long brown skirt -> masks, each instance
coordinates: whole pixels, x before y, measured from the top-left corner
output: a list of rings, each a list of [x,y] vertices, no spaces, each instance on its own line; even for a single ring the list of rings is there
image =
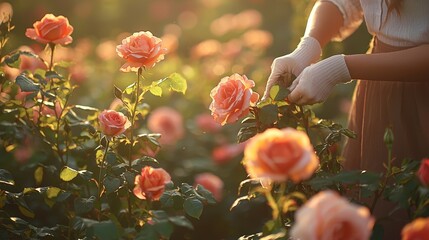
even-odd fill
[[[344,168],[350,170],[367,170],[373,172],[385,172],[386,170],[382,163],[387,163],[387,149],[384,142],[384,132],[387,127],[391,127],[394,134],[392,156],[395,160],[393,164],[398,166],[404,158],[420,159],[429,156],[429,79],[425,82],[399,82],[358,80],[355,90],[349,120],[349,128],[357,134],[357,138],[348,140],[343,153],[345,160]],[[384,239],[400,239],[400,232],[403,225],[409,220],[404,212],[397,215],[393,222],[383,224],[386,232]],[[379,219],[385,217],[394,206],[383,201],[377,204],[376,210],[373,214]],[[385,44],[375,40],[371,53],[377,53],[397,51],[402,49]]]

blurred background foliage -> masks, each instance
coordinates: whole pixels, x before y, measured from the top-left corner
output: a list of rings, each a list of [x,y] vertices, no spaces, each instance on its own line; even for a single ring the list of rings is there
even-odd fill
[[[12,21],[16,28],[12,33],[6,53],[25,45],[44,56],[44,47],[25,37],[25,30],[48,13],[66,16],[74,28],[72,45],[66,48],[59,47],[56,51],[56,62],[70,62],[71,80],[81,85],[72,96],[72,104],[81,104],[103,109],[109,108],[114,100],[113,84],[123,89],[135,80],[130,75],[118,72],[121,62],[114,49],[123,38],[136,31],[149,31],[163,39],[164,46],[169,49],[166,59],[152,69],[146,71],[144,76],[151,82],[177,71],[188,81],[188,90],[185,96],[173,92],[162,98],[151,96],[145,99],[152,109],[162,106],[169,106],[177,110],[183,116],[186,133],[184,137],[173,146],[167,146],[160,151],[158,156],[161,166],[171,173],[176,182],[192,182],[195,175],[202,172],[212,172],[224,181],[223,199],[215,206],[207,206],[200,221],[195,221],[195,232],[179,232],[174,235],[176,239],[236,239],[240,236],[256,232],[270,216],[270,209],[262,199],[242,204],[230,213],[229,208],[237,196],[237,185],[247,177],[240,163],[241,157],[236,151],[223,153],[226,157],[222,157],[222,151],[216,148],[224,146],[234,146],[239,125],[226,126],[214,134],[197,128],[196,116],[209,113],[210,91],[224,77],[235,73],[244,74],[256,82],[255,91],[262,95],[273,58],[292,52],[304,32],[307,18],[314,0],[155,0],[63,0],[59,1],[47,0],[10,0],[14,10]],[[312,107],[318,117],[330,119],[346,126],[354,83],[336,87],[327,102]],[[370,37],[363,24],[351,37],[341,43],[330,43],[324,50],[323,57],[341,53],[363,53],[367,50]],[[34,157],[18,163],[37,161]],[[7,162],[12,156],[8,154],[4,158]]]

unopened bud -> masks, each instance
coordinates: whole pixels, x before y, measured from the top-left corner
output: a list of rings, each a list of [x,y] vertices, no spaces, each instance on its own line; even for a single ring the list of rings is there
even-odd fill
[[[393,145],[394,139],[394,135],[392,130],[389,126],[388,128],[386,128],[384,136],[384,142],[389,150],[390,149],[391,149]]]

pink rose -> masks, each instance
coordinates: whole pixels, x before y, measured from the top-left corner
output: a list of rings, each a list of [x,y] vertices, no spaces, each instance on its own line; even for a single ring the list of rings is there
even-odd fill
[[[221,125],[215,121],[213,119],[211,115],[207,114],[199,114],[195,119],[196,124],[200,130],[204,132],[213,133],[217,132],[221,129]]]
[[[167,50],[161,46],[161,39],[154,36],[149,32],[140,31],[122,40],[122,43],[116,47],[116,51],[120,57],[126,60],[126,63],[121,66],[120,70],[124,72],[135,71],[142,67],[149,68],[153,67],[156,63],[164,59],[164,56]]]
[[[314,196],[299,209],[295,215],[295,223],[291,230],[291,235],[292,239],[309,240],[368,240],[371,234],[374,223],[374,219],[370,214],[369,210],[365,207],[350,203],[333,191],[328,190],[319,193]]]
[[[198,174],[195,178],[195,185],[199,185],[198,184],[202,186],[213,194],[214,198],[218,201],[221,201],[222,197],[222,193],[224,184],[222,180],[217,176],[211,173],[201,173],[203,174]]]
[[[429,186],[429,158],[426,158],[421,161],[420,167],[417,173],[417,175],[423,185],[428,186]]]
[[[245,143],[242,143],[238,144],[232,144],[220,146],[215,148],[212,153],[212,157],[215,163],[219,164],[223,164],[229,162],[229,161],[243,152],[245,145]]]
[[[429,218],[418,218],[413,221],[405,226],[402,230],[402,240],[421,240],[428,239],[429,235]]]
[[[68,19],[63,16],[59,16],[57,17],[51,14],[47,14],[40,20],[42,21],[37,21],[33,24],[34,28],[27,28],[25,35],[30,38],[44,44],[51,43],[57,44],[66,45],[72,42],[72,37],[70,36],[73,31],[73,27],[69,23]]]
[[[251,88],[255,86],[254,81],[248,79],[245,75],[234,74],[228,77],[224,77],[216,87],[211,92],[212,103],[210,105],[210,109],[215,120],[222,125],[235,122],[240,118],[248,114],[250,105],[256,103],[259,98],[259,93],[253,92]]]
[[[319,161],[315,153],[308,137],[305,133],[292,128],[278,129],[272,128],[251,138],[249,142],[245,147],[243,163],[250,177],[256,179],[264,179],[279,182],[283,182],[290,178],[292,181],[297,182],[309,178],[314,172],[319,165]]]
[[[137,198],[142,199],[159,200],[165,188],[165,184],[171,181],[171,177],[164,169],[160,168],[154,168],[147,166],[141,169],[141,174],[135,177],[135,187],[133,191],[134,194]]]
[[[148,119],[148,127],[152,132],[161,134],[161,137],[159,139],[159,143],[162,145],[173,145],[180,139],[184,136],[183,118],[177,111],[171,108],[167,107],[158,108],[152,112]]]
[[[131,125],[130,121],[128,119],[123,113],[112,110],[105,110],[99,114],[98,119],[100,124],[100,128],[101,130],[105,135],[113,137],[113,136],[117,136],[123,133],[126,129],[130,127]]]

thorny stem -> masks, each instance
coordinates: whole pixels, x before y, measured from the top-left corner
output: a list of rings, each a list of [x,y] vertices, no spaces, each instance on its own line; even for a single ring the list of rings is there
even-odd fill
[[[130,131],[131,131],[130,135],[130,139],[129,158],[129,167],[131,170],[132,164],[132,153],[134,142],[134,130],[135,118],[137,107],[139,102],[140,94],[140,80],[142,72],[142,68],[139,68],[137,74],[136,94],[135,99],[134,105],[132,110],[131,121]],[[130,188],[128,199],[128,208],[129,218],[131,222],[132,216],[131,193],[131,189]]]
[[[388,147],[388,155],[387,170],[385,175],[381,186],[381,189],[376,192],[370,210],[372,214],[376,206],[378,200],[384,191],[387,185],[389,179],[391,175],[392,169],[392,148],[390,147]]]
[[[142,68],[139,68],[138,71],[137,76],[136,93],[135,102],[132,111],[131,120],[131,124],[130,128],[131,134],[130,132],[131,138],[130,136],[131,145],[129,151],[129,166],[131,169],[132,163],[132,150],[134,143],[134,128],[135,118],[137,107],[139,102],[140,88],[140,77],[142,73]]]
[[[59,113],[57,112],[56,103],[54,103],[54,110],[56,117],[57,115],[57,119],[56,138],[56,142],[57,154],[59,155],[61,162],[63,165],[67,164],[68,161],[65,162],[63,156],[63,155],[60,149],[60,125],[62,117],[64,110],[68,103],[69,97],[71,95],[67,95],[64,105]],[[67,143],[66,144],[66,148],[68,148]]]
[[[308,136],[309,132],[308,119],[306,117],[304,111],[304,107],[302,106],[298,106],[300,110],[303,121],[303,123],[305,130]]]
[[[49,43],[49,46],[51,50],[50,62],[49,67],[49,71],[52,71],[53,69],[53,59],[55,47],[55,44],[53,43]]]
[[[109,138],[105,138],[107,139],[107,143],[105,148],[102,160],[100,166],[100,168],[98,182],[99,194],[98,192],[99,207],[99,211],[100,213],[98,217],[100,222],[101,210],[101,204],[102,186],[102,172],[104,167],[104,163],[107,155],[107,150],[108,152],[110,142]]]

